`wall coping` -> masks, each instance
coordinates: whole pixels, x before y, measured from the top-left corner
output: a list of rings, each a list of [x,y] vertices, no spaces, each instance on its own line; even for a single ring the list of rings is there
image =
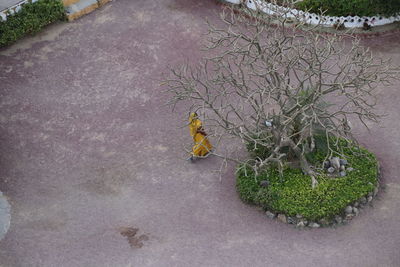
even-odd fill
[[[338,24],[343,24],[347,28],[362,28],[365,22],[370,26],[380,26],[390,24],[400,20],[400,12],[397,16],[385,17],[377,15],[372,17],[364,16],[343,16],[339,17],[335,16],[324,16],[313,13],[305,12],[300,10],[284,7],[270,3],[268,3],[262,0],[244,0],[245,5],[249,8],[254,10],[258,9],[269,15],[279,14],[283,14],[288,18],[300,18],[304,22],[308,24],[315,25],[319,25],[325,27],[331,27]],[[226,2],[234,4],[240,4],[244,2],[241,0],[223,0]]]
[[[23,0],[16,4],[1,11],[0,12],[0,17],[3,21],[7,20],[7,16],[8,16],[15,13],[19,12],[24,4],[29,2],[33,2],[32,3],[37,1],[39,0],[30,0],[32,1],[27,0]]]

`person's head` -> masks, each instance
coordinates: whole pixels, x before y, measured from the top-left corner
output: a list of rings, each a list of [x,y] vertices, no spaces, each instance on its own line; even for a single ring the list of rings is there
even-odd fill
[[[196,112],[192,112],[191,114],[190,112],[189,121],[191,122],[193,120],[198,118],[198,114]]]

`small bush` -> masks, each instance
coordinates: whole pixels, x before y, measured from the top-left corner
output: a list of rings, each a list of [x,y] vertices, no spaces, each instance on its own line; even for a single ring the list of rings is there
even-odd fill
[[[378,174],[378,164],[374,155],[366,150],[355,145],[347,146],[346,142],[342,141],[343,152],[350,166],[356,170],[347,173],[346,177],[331,178],[322,172],[317,178],[319,185],[314,189],[311,188],[311,180],[309,176],[303,174],[301,170],[286,167],[283,172],[283,177],[279,176],[278,170],[273,168],[268,169],[256,177],[250,168],[246,168],[246,166],[240,166],[237,173],[237,190],[241,199],[246,202],[262,206],[264,209],[292,216],[300,214],[305,218],[309,220],[330,219],[335,215],[340,214],[346,206],[356,201],[371,192],[377,184]],[[322,164],[325,154],[318,150],[312,157],[315,164]],[[261,180],[269,180],[269,186],[265,188],[259,186]]]
[[[55,21],[65,19],[65,14],[64,7],[61,1],[55,0],[40,0],[36,2],[24,4],[20,11],[7,17],[6,21],[0,21],[0,47],[3,47],[12,43],[24,36],[28,34],[33,34],[37,32],[45,26]]]
[[[313,13],[321,13],[321,11],[326,11],[325,15],[336,16],[372,16],[379,15],[388,17],[400,12],[400,0],[305,0],[296,4],[297,8],[302,10],[309,11]]]

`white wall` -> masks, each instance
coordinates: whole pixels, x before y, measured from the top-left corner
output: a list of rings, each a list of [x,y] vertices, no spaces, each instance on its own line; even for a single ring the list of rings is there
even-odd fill
[[[383,25],[392,23],[396,21],[400,21],[400,14],[387,18],[379,16],[367,17],[350,16],[346,17],[322,16],[316,14],[305,12],[299,10],[287,8],[264,2],[263,0],[246,0],[247,7],[254,10],[258,8],[267,14],[282,14],[290,18],[301,18],[305,22],[309,24],[315,25],[319,25],[327,27],[331,27],[337,23],[344,23],[345,28],[353,28],[362,27],[364,22],[367,22],[369,25],[374,26]],[[224,0],[224,1],[235,4],[239,4],[241,0]]]

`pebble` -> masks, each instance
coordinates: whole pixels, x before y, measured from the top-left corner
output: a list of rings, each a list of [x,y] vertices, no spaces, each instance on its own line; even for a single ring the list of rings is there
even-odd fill
[[[274,219],[276,216],[276,214],[272,212],[268,211],[266,211],[266,216],[271,219]]]
[[[359,207],[359,202],[357,201],[353,203],[354,208],[355,207]]]
[[[341,171],[345,171],[345,169],[346,169],[344,165],[341,165],[340,168]]]
[[[359,213],[359,209],[355,207],[353,209],[353,213],[357,216]]]
[[[373,193],[374,198],[378,193],[379,191],[378,187],[375,187]]]
[[[352,214],[348,214],[347,213],[346,218],[347,221],[352,220],[352,218],[355,216]]]
[[[330,163],[329,161],[324,161],[323,165],[324,167],[324,168],[328,169],[330,166],[331,168]]]
[[[346,172],[344,171],[342,171],[339,173],[341,177],[342,177],[346,176]]]
[[[284,223],[287,223],[287,220],[285,215],[283,214],[279,214],[277,217],[278,220]]]
[[[334,173],[335,172],[335,168],[334,167],[330,167],[327,169],[328,173]]]
[[[372,195],[371,197],[370,195],[367,200],[369,202],[371,202],[373,199]]]
[[[297,227],[305,227],[306,226],[304,222],[303,221],[299,221],[301,222],[297,223]]]
[[[339,162],[340,160],[340,165],[347,165],[348,163],[349,162],[345,159],[340,159]]]
[[[309,224],[309,227],[314,228],[318,228],[321,226],[317,223],[313,222]]]
[[[341,224],[343,222],[343,218],[340,216],[336,215],[335,218],[336,223]]]
[[[287,217],[287,223],[290,224],[296,224],[296,219],[292,217]]]
[[[340,161],[338,157],[333,157],[330,161],[332,167],[333,167],[338,170],[340,167]]]
[[[345,213],[347,214],[351,214],[353,211],[353,207],[351,206],[347,206],[345,209]]]
[[[361,204],[366,204],[367,203],[367,199],[365,197],[361,197],[363,198],[359,198],[361,199],[359,200]]]

